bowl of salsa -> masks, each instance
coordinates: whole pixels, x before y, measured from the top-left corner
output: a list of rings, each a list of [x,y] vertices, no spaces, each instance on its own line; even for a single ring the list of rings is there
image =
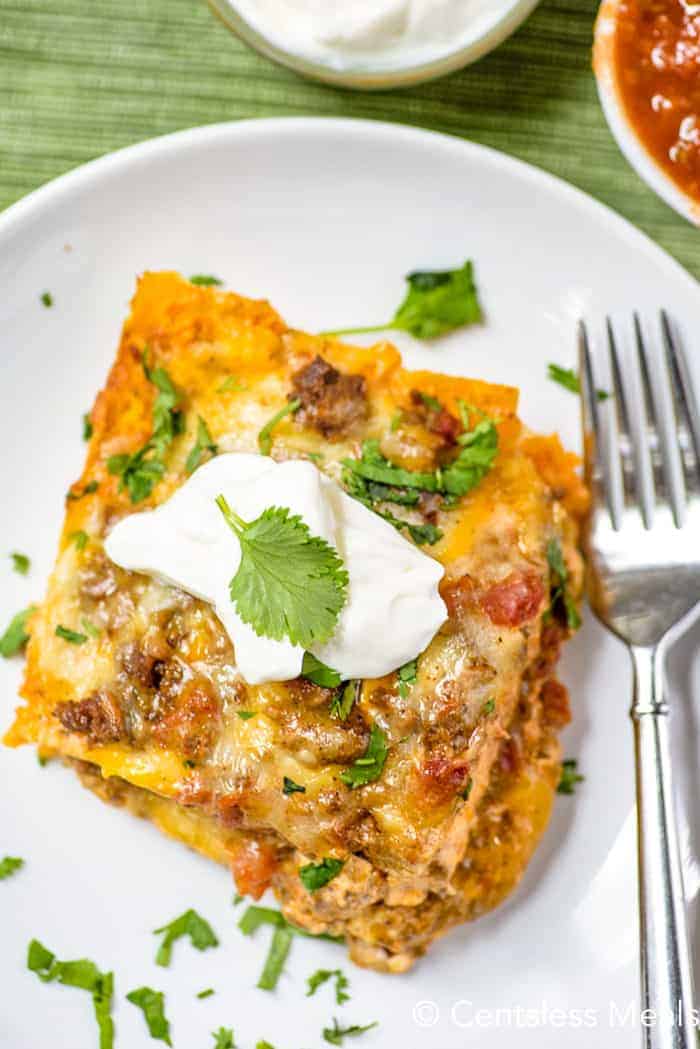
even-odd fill
[[[594,66],[601,102],[609,125],[626,157],[642,178],[671,206],[696,225],[700,225],[700,3],[689,0],[603,0],[595,23]]]

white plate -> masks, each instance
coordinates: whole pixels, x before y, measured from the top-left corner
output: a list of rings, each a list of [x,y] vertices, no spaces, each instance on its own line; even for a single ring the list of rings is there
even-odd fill
[[[293,325],[315,329],[375,322],[390,314],[403,293],[402,276],[415,267],[444,267],[473,257],[488,323],[430,346],[399,339],[409,364],[519,384],[524,418],[544,431],[559,428],[568,442],[577,441],[577,400],[545,379],[546,361],[573,363],[574,320],[582,313],[597,323],[608,309],[621,318],[636,305],[650,318],[661,303],[676,317],[697,360],[699,288],[673,261],[610,211],[545,174],[489,150],[425,132],[381,124],[307,119],[242,123],[198,129],[125,150],[68,175],[16,205],[0,219],[0,284],[2,503],[0,519],[0,621],[40,596],[53,559],[66,487],[80,473],[82,419],[112,360],[136,274],[147,267],[214,273],[242,293],[269,297]],[[208,1047],[215,1027],[232,1025],[242,1049],[265,1037],[280,1049],[313,1049],[333,1014],[356,1024],[379,1019],[381,1027],[350,1044],[360,1047],[540,1049],[614,1044],[619,1048],[638,1046],[635,866],[628,668],[624,652],[589,618],[566,655],[564,672],[573,694],[574,721],[564,744],[588,777],[574,798],[558,797],[554,818],[518,892],[499,912],[447,936],[405,977],[384,976],[352,968],[334,945],[298,940],[276,994],[255,989],[269,933],[247,940],[236,930],[230,875],[126,814],[106,807],[57,766],[40,769],[31,750],[0,752],[5,786],[0,803],[0,852],[26,857],[26,869],[0,885],[0,1044],[11,1049],[89,1049],[98,1043],[87,994],[41,982],[23,968],[27,942],[35,935],[63,958],[87,956],[115,970],[117,1047],[153,1047],[140,1013],[123,998],[142,983],[165,991],[175,1047]],[[202,954],[179,942],[170,970],[155,967],[153,930],[189,907],[199,909],[220,935],[221,947]],[[685,730],[678,751],[695,798],[698,751],[690,694],[700,675],[696,646],[688,638],[675,650],[671,676]],[[305,999],[305,979],[315,968],[340,965],[351,975],[352,1001],[338,1009],[328,987]],[[2,724],[10,722],[22,666],[16,660],[2,665]],[[13,574],[4,554],[17,548],[34,559],[28,580]],[[695,897],[698,881],[691,838],[685,832],[688,894]],[[198,1002],[194,993],[211,985],[217,996]],[[51,310],[38,301],[44,289],[55,296]]]

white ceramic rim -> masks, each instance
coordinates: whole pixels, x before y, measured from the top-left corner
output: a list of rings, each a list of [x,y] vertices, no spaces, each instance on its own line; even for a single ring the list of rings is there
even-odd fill
[[[356,70],[339,70],[280,48],[252,26],[233,6],[234,0],[207,0],[211,9],[236,36],[258,53],[307,78],[317,80],[327,84],[361,90],[379,90],[414,85],[446,75],[474,62],[495,48],[516,31],[541,0],[511,0],[510,6],[490,28],[469,44],[430,62],[389,70],[373,71],[365,68]]]
[[[602,0],[596,21],[594,39],[594,67],[599,97],[608,125],[625,157],[637,173],[657,195],[692,224],[700,226],[700,205],[676,184],[647,149],[631,125],[625,109],[618,83],[614,53],[614,41],[617,11],[621,0]]]
[[[314,117],[275,117],[250,119],[198,126],[146,140],[99,157],[59,176],[20,199],[0,214],[0,238],[10,235],[14,227],[29,218],[40,219],[40,212],[60,202],[62,198],[107,175],[116,174],[133,163],[146,162],[153,156],[178,154],[182,149],[196,150],[203,144],[242,135],[267,135],[271,132],[286,136],[314,129],[323,136],[329,127],[357,138],[359,145],[365,136],[384,135],[398,136],[433,149],[488,156],[494,165],[511,171],[520,178],[547,186],[550,191],[583,209],[603,213],[611,224],[615,224],[634,249],[652,255],[668,269],[670,279],[683,281],[697,294],[698,282],[682,265],[633,224],[607,206],[571,184],[535,166],[495,149],[447,134],[395,123],[355,118]]]

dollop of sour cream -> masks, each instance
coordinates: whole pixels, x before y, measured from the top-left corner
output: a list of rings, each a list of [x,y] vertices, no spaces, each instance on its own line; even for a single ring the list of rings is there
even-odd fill
[[[231,4],[259,33],[284,50],[338,69],[361,68],[398,68],[431,60],[458,49],[487,31],[500,15],[512,5],[512,0],[228,0]]]
[[[222,493],[233,511],[249,523],[271,506],[284,507],[301,516],[311,532],[335,547],[349,575],[348,597],[330,641],[313,649],[311,653],[346,679],[383,676],[415,658],[429,643],[448,614],[437,588],[444,571],[441,565],[404,539],[392,526],[350,496],[308,461],[296,460],[277,463],[268,457],[244,453],[221,454],[198,469],[168,500],[154,510],[132,514],[116,524],[104,543],[108,556],[121,567],[158,577],[211,604],[233,643],[237,669],[249,684],[291,680],[301,674],[304,651],[290,642],[261,637],[239,617],[229,594],[229,582],[237,571],[241,556],[239,543],[214,501]]]

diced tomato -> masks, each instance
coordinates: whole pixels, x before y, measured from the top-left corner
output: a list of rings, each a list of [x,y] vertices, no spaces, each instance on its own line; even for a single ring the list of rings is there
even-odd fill
[[[545,595],[544,585],[540,576],[533,572],[524,572],[520,573],[512,573],[504,580],[488,589],[480,598],[481,607],[495,625],[516,628],[533,619],[539,611]]]

